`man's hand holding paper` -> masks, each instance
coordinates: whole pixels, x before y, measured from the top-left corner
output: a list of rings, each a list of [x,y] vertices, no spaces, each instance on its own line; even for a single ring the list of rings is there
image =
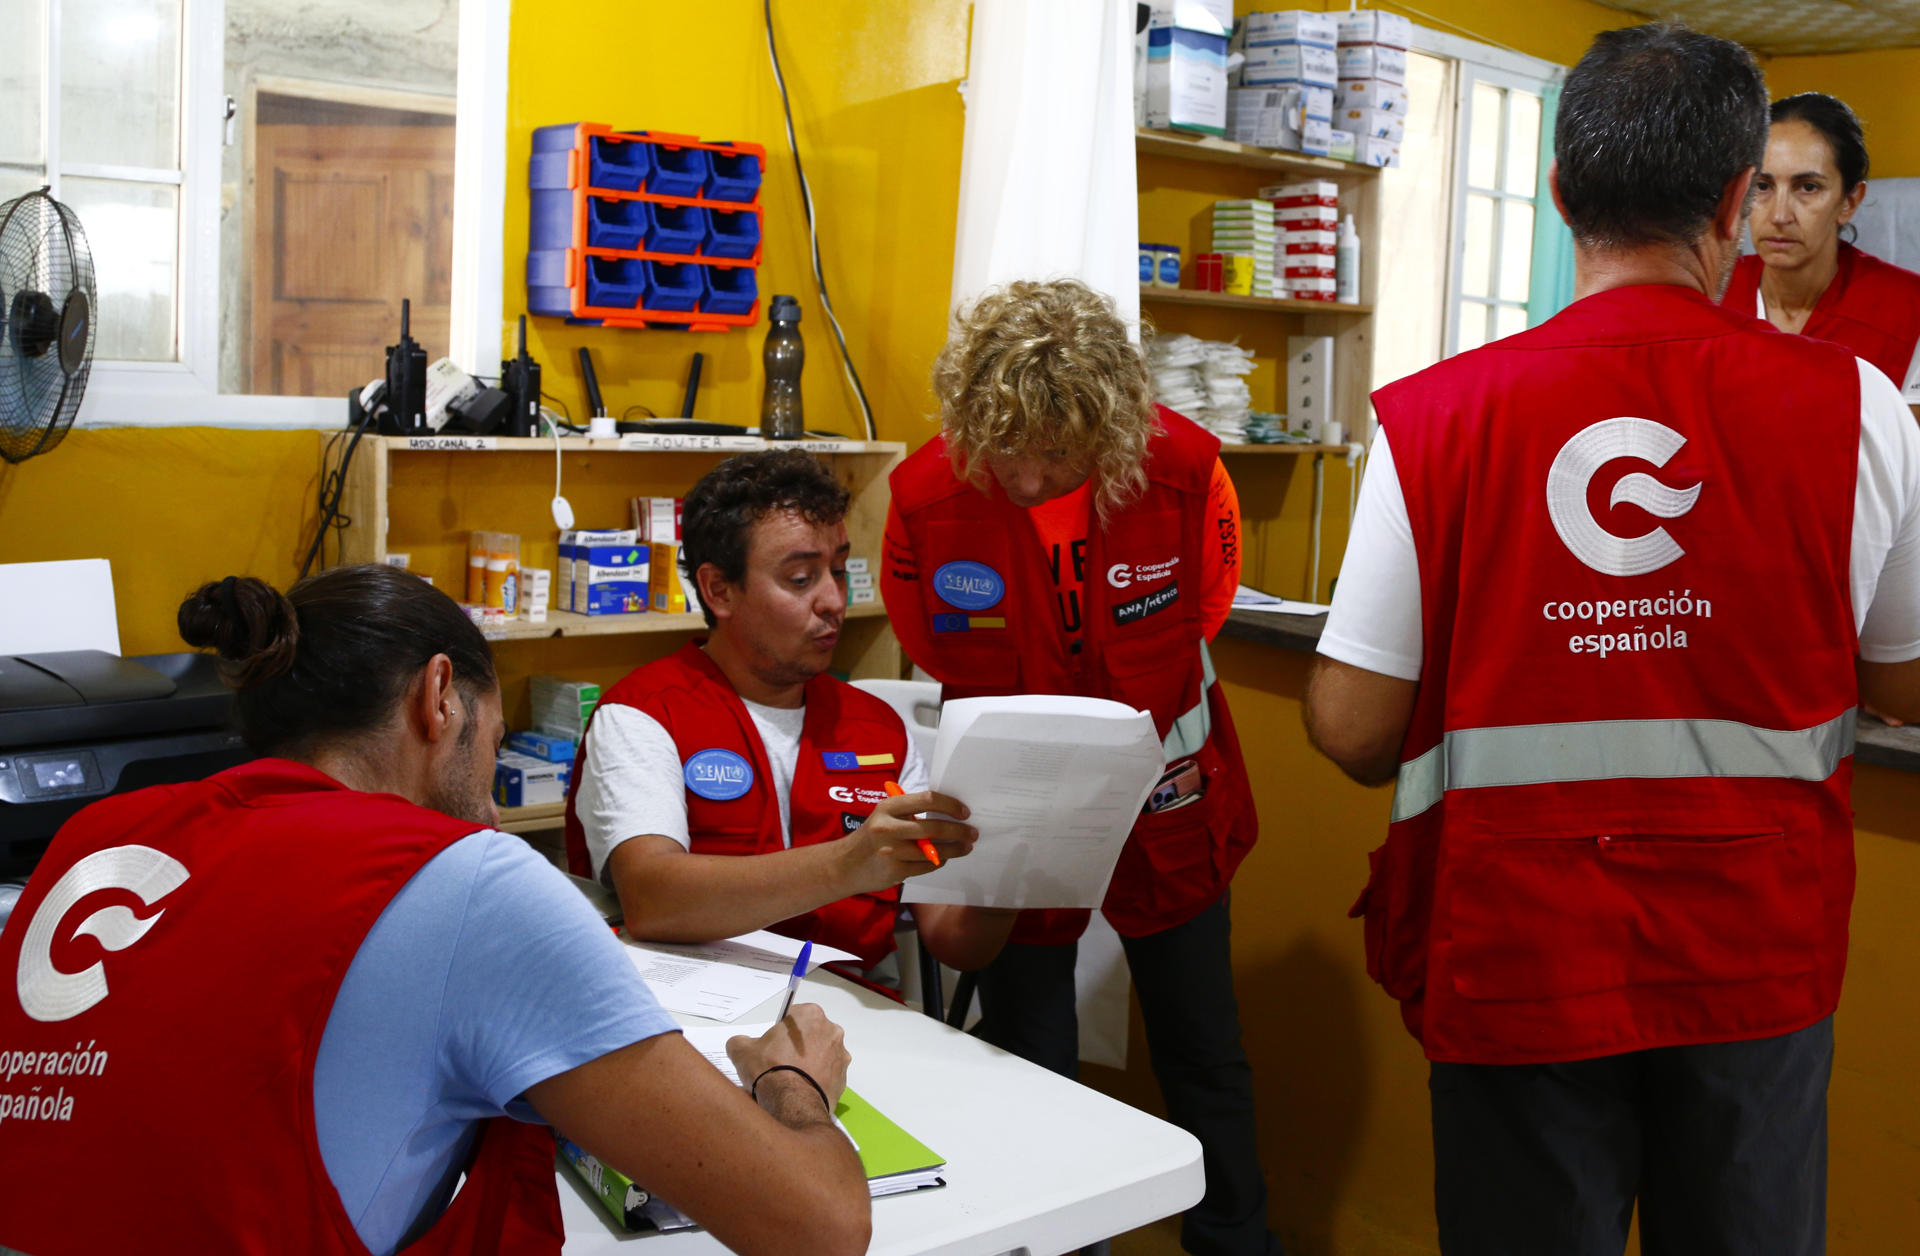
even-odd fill
[[[1072,696],[1017,695],[1006,697],[960,699],[945,703],[930,770],[936,792],[974,799],[968,818],[981,836],[965,863],[916,876],[902,887],[903,901],[1007,908],[1098,908],[1122,847],[1150,790],[1164,769],[1163,751],[1151,717],[1117,702]]]

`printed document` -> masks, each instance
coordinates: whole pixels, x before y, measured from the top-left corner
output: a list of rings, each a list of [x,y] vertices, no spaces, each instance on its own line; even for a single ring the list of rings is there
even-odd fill
[[[1015,908],[1082,908],[1099,907],[1125,840],[1164,767],[1162,747],[1151,716],[1113,701],[1060,695],[1016,695],[1005,697],[958,699],[945,703],[930,766],[931,788],[964,801],[981,836],[970,854],[902,884],[903,901]]]
[[[696,1016],[720,1022],[732,1022],[770,998],[784,992],[802,943],[765,930],[713,943],[690,944],[655,942],[639,943],[623,937],[629,958],[663,1009],[671,1014]],[[815,942],[810,956],[809,971],[825,962],[854,960],[851,954]]]

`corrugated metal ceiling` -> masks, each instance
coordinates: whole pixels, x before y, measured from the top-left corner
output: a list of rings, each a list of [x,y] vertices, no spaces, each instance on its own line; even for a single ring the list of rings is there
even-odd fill
[[[1780,55],[1851,52],[1872,49],[1920,47],[1920,0],[1658,0],[1599,0],[1609,7],[1653,19],[1677,18],[1693,28],[1742,43],[1759,54]]]

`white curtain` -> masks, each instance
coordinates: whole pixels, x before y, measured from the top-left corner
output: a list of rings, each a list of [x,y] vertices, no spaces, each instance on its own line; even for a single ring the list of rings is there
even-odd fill
[[[1866,198],[1853,220],[1858,233],[1856,242],[1861,249],[1896,265],[1912,270],[1920,270],[1920,178],[1869,179]]]
[[[1133,68],[1135,0],[976,0],[973,13],[952,295],[956,307],[991,287],[1014,280],[1076,277],[1112,296],[1129,327],[1138,327],[1138,208],[1134,153]]]

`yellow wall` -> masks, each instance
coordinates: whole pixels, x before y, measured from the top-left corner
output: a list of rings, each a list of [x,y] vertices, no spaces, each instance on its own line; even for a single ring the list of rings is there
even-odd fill
[[[826,278],[883,438],[918,444],[933,433],[928,368],[944,336],[955,227],[963,105],[955,87],[966,71],[969,7],[965,0],[810,0],[773,6],[782,67],[793,104],[797,137],[813,193]],[[545,0],[515,5],[509,73],[504,308],[508,324],[525,309],[526,163],[534,127],[581,121],[763,143],[769,154],[762,200],[767,239],[758,279],[763,302],[775,292],[799,295],[807,357],[802,384],[808,426],[856,434],[858,415],[815,291],[802,208],[766,47],[761,4],[735,0],[699,5],[648,5],[641,24],[627,0]],[[679,412],[690,353],[706,354],[697,417],[758,425],[763,326],[717,334],[584,328],[541,317],[530,321],[530,341],[545,370],[545,388],[579,415],[584,411],[575,350],[590,346],[610,413],[638,404],[664,416]],[[633,55],[623,71],[611,50],[623,44]]]
[[[1920,74],[1920,49],[1902,49],[1827,56],[1780,56],[1764,64],[1770,94],[1777,98],[1805,91],[1822,91],[1846,101],[1863,121],[1873,177],[1920,177],[1920,109],[1916,108],[1912,85]]]
[[[55,450],[16,466],[0,465],[0,563],[105,557],[111,560],[123,654],[133,655],[181,650],[173,616],[182,598],[202,582],[232,574],[252,574],[284,587],[295,576],[314,521],[321,434],[310,431],[242,432],[202,428],[73,430]]]

